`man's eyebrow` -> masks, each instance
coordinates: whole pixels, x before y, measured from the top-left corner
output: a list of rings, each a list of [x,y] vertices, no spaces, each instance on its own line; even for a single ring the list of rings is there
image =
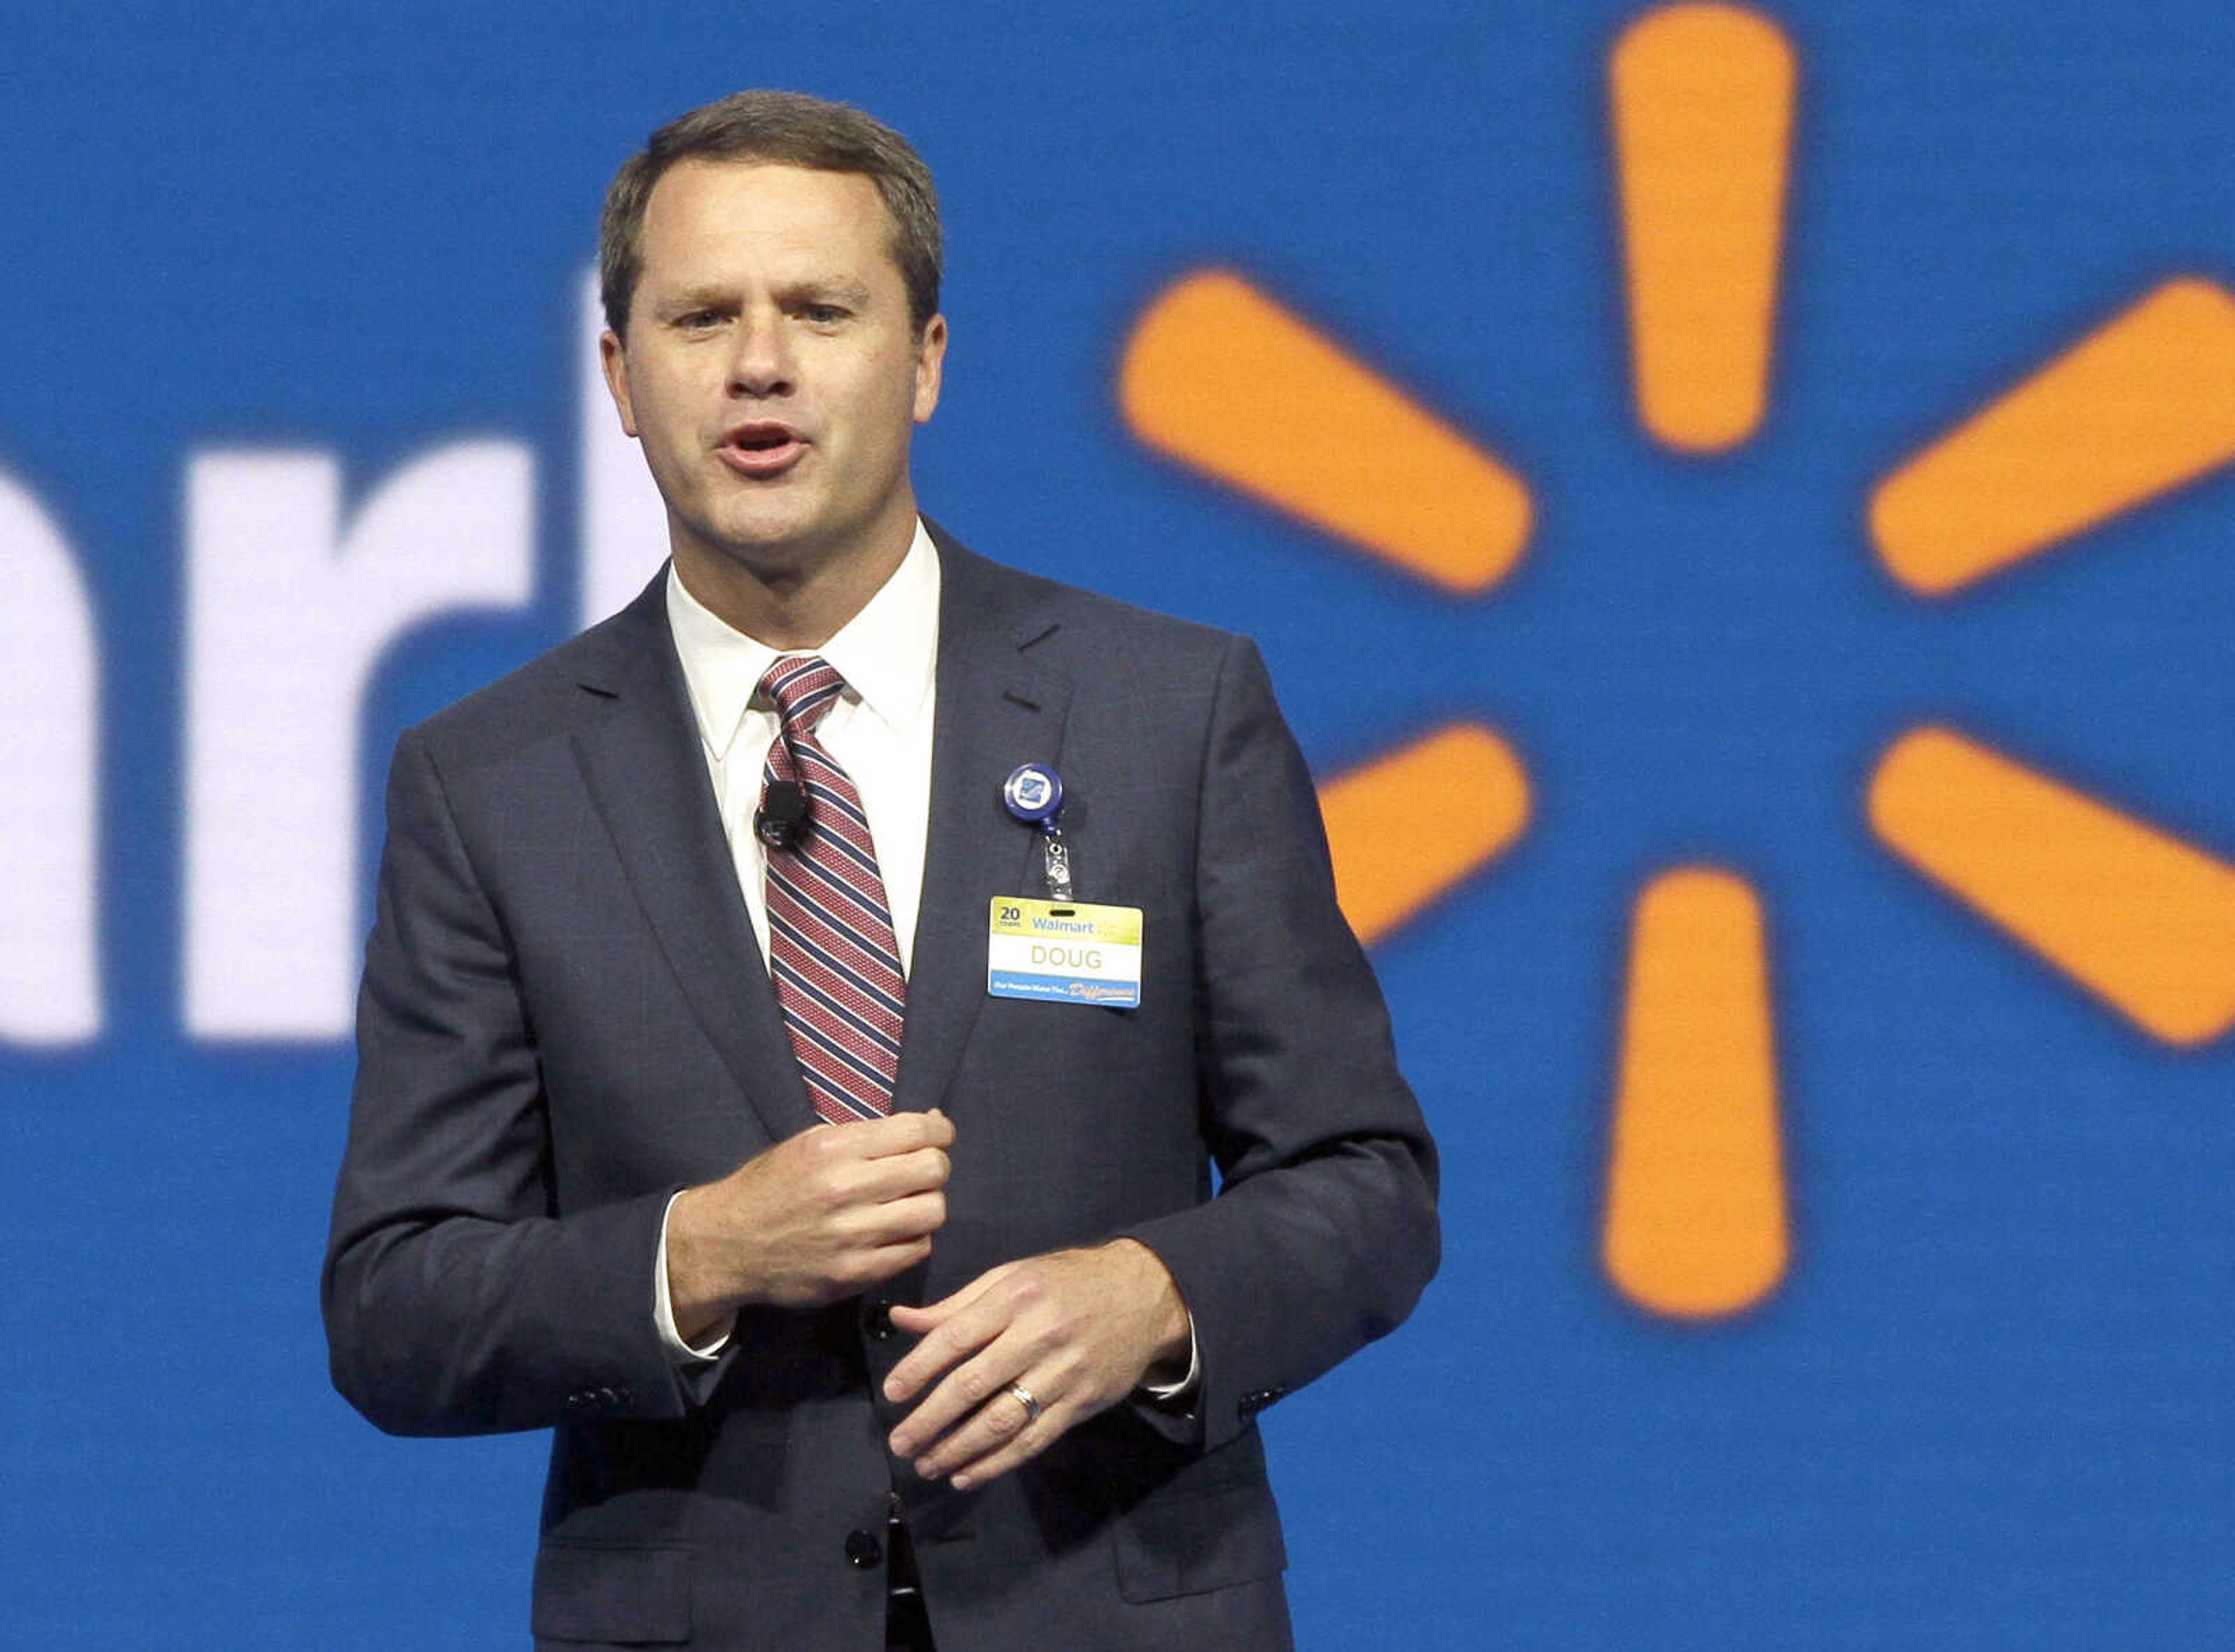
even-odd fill
[[[806,278],[780,285],[777,295],[786,303],[833,301],[856,309],[865,308],[873,301],[874,292],[868,284],[850,277]],[[725,311],[736,308],[740,301],[733,286],[719,284],[696,284],[652,294],[652,306],[656,313],[671,318],[704,310]]]
[[[872,299],[871,289],[864,283],[849,277],[830,277],[803,279],[788,285],[783,291],[783,296],[792,300],[823,299],[838,301],[855,308],[865,307]]]
[[[677,316],[701,310],[719,310],[733,307],[737,303],[734,292],[718,285],[698,285],[654,293],[653,307],[658,313],[667,316]]]

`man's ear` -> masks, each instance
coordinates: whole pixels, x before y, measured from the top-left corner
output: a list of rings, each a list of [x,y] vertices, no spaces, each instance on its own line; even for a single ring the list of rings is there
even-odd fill
[[[601,332],[599,340],[600,363],[606,382],[625,433],[632,438],[639,436],[629,390],[626,357],[621,340],[613,331],[607,329]]]
[[[917,342],[913,416],[918,425],[928,422],[937,404],[942,379],[943,357],[947,340],[947,329],[943,315],[935,314],[927,320]]]

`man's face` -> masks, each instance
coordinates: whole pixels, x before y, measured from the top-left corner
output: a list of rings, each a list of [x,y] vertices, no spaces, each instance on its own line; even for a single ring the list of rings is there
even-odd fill
[[[937,400],[947,330],[935,316],[918,338],[911,324],[904,282],[891,249],[892,221],[874,184],[864,176],[782,165],[685,160],[666,171],[652,193],[641,235],[641,270],[623,338],[602,336],[603,364],[626,430],[638,437],[667,508],[674,553],[686,570],[698,559],[724,558],[763,578],[779,578],[849,558],[900,554],[912,530],[914,505],[908,469],[913,426],[929,418]]]

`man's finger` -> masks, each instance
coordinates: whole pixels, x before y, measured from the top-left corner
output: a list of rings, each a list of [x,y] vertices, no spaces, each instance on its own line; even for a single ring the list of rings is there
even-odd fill
[[[918,1326],[908,1328],[919,1333],[931,1330],[975,1302],[980,1296],[1021,1265],[1014,1262],[1003,1263],[986,1271],[947,1297],[928,1304],[895,1308],[895,1315],[904,1313],[919,1322]]]
[[[883,1385],[887,1399],[897,1404],[906,1401],[941,1371],[997,1336],[1007,1322],[1007,1314],[981,1316],[974,1322],[967,1317],[1013,1265],[1005,1264],[988,1272],[945,1299],[921,1308],[896,1304],[890,1312],[894,1323],[905,1332],[924,1339],[896,1365]]]
[[[954,1125],[943,1113],[934,1111],[927,1112],[899,1111],[882,1118],[849,1123],[836,1133],[849,1144],[861,1150],[864,1157],[879,1157],[910,1152],[927,1147],[943,1149],[952,1144],[955,1137]]]
[[[902,1154],[872,1158],[845,1167],[834,1178],[833,1187],[850,1202],[877,1203],[902,1199],[943,1188],[951,1175],[951,1161],[943,1150],[925,1147]]]
[[[1071,1417],[1050,1408],[991,1452],[958,1465],[948,1477],[950,1485],[957,1491],[969,1491],[1016,1468],[1042,1452],[1071,1426]]]
[[[1008,1439],[1029,1420],[1023,1403],[1006,1393],[1028,1364],[1028,1354],[1011,1340],[996,1337],[946,1374],[893,1432],[889,1443],[895,1454],[913,1460],[919,1474],[930,1479]],[[952,1430],[960,1437],[952,1443],[945,1438]]]
[[[933,1333],[975,1304],[1016,1265],[1009,1262],[987,1271],[947,1297],[923,1306],[899,1305],[893,1309],[895,1323],[909,1334],[922,1336]]]
[[[889,1278],[919,1264],[930,1254],[932,1245],[928,1236],[917,1236],[878,1247],[866,1253],[857,1286]]]
[[[929,1236],[945,1223],[946,1204],[944,1196],[934,1190],[868,1206],[862,1213],[862,1223],[856,1236],[861,1242],[875,1245],[896,1243]]]
[[[1052,1403],[1027,1407],[1014,1388],[1021,1386],[1039,1400],[1030,1380],[1005,1386],[929,1451],[918,1455],[914,1465],[918,1476],[927,1480],[962,1476],[968,1484],[979,1483],[1000,1471],[991,1466],[1005,1459],[1020,1463],[1063,1434],[1072,1420],[1068,1409]]]
[[[889,1373],[883,1386],[887,1399],[895,1404],[906,1404],[952,1366],[977,1352],[999,1336],[1006,1322],[1000,1318],[972,1314],[966,1310],[941,1324],[926,1336]],[[892,1309],[893,1321],[904,1330],[909,1330],[901,1307]]]

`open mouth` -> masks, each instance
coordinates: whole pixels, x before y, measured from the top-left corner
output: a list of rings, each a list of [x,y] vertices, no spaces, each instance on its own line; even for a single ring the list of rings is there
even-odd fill
[[[787,425],[773,423],[756,423],[736,427],[728,431],[718,452],[736,470],[750,476],[772,475],[790,468],[804,451],[805,443],[797,432]]]

